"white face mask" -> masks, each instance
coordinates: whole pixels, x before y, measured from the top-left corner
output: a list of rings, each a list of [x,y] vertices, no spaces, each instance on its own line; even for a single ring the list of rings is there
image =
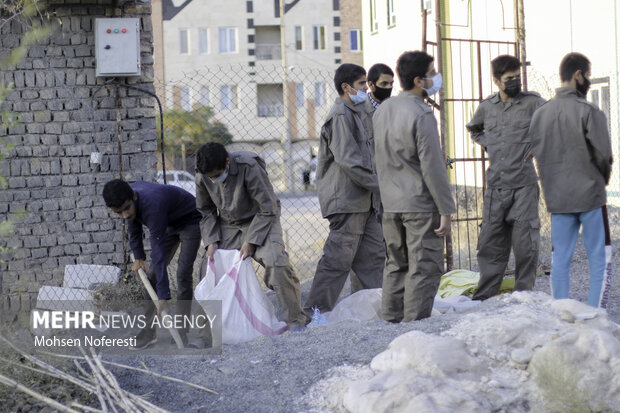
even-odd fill
[[[368,94],[363,91],[359,90],[357,90],[357,94],[353,95],[349,93],[349,96],[354,104],[355,105],[362,103],[366,100],[367,100],[367,95]]]
[[[438,73],[431,78],[424,78],[427,79],[431,79],[433,84],[430,88],[426,89],[427,88],[424,89],[427,93],[429,96],[433,95],[438,92],[441,88],[442,84],[442,77],[441,73]]]
[[[227,170],[224,172],[219,176],[215,179],[212,180],[212,182],[216,184],[220,184],[224,182],[226,179],[228,175],[228,170]]]

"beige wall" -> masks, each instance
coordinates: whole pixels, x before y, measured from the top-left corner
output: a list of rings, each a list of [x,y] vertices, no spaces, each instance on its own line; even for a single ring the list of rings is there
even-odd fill
[[[352,63],[360,65],[363,65],[363,55],[362,51],[356,52],[351,52],[349,49],[349,30],[354,29],[362,30],[362,11],[361,0],[340,0],[340,7],[341,38],[342,48],[342,63]]]

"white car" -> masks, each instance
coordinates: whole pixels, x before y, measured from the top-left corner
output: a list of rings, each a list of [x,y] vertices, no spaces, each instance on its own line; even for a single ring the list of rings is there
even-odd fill
[[[176,186],[184,189],[194,195],[196,194],[195,177],[191,174],[185,171],[181,170],[166,170],[166,184]],[[157,176],[157,182],[163,184],[164,182],[163,175],[163,171],[158,171]]]

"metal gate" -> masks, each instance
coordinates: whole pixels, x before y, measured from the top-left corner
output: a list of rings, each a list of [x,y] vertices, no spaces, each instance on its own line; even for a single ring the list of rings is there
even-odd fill
[[[440,92],[439,102],[429,101],[439,111],[441,144],[447,164],[450,179],[454,186],[454,196],[457,212],[453,218],[452,232],[446,239],[446,269],[462,268],[471,270],[477,268],[476,251],[482,216],[483,197],[486,185],[486,170],[487,164],[484,151],[471,140],[465,125],[472,117],[477,106],[481,101],[494,92],[490,61],[499,55],[510,54],[519,57],[524,64],[525,50],[522,40],[525,34],[519,28],[519,19],[516,19],[516,42],[504,41],[443,37],[442,26],[450,26],[441,20],[440,1],[436,0],[436,38],[440,40],[436,42],[426,40],[426,13],[423,14],[423,49],[434,56],[437,70],[443,74],[444,86]],[[527,90],[525,63],[522,73],[524,90]]]

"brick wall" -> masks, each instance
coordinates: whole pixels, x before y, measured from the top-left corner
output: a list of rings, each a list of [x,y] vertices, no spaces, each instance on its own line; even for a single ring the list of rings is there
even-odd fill
[[[142,77],[116,78],[117,82],[153,91],[152,25],[150,5],[120,0],[65,0],[52,0],[48,10],[54,13],[50,21],[55,27],[53,34],[41,44],[30,48],[26,57],[14,67],[0,72],[0,82],[14,87],[0,108],[17,114],[20,123],[0,130],[0,140],[5,158],[0,161],[0,175],[6,178],[8,184],[0,190],[0,222],[9,219],[15,223],[15,234],[0,239],[0,245],[12,248],[3,257],[7,262],[0,265],[0,296],[3,304],[0,313],[4,315],[31,308],[41,284],[60,285],[65,264],[120,264],[126,261],[121,220],[109,215],[101,196],[103,186],[108,180],[122,176],[128,180],[154,180],[156,168],[156,101],[146,93],[111,84],[104,84],[109,78],[95,77],[94,19],[101,17],[137,17],[141,19],[141,47]],[[4,55],[21,40],[25,28],[15,21],[4,26],[0,34],[0,56]],[[91,152],[102,153],[101,164],[90,164]]]

